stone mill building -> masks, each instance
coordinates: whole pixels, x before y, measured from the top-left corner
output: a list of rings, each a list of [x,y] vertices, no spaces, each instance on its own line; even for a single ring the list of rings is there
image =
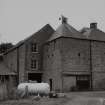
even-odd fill
[[[32,35],[16,44],[15,46],[2,55],[0,55],[0,81],[9,84],[9,86],[13,87],[22,82],[31,82],[29,81],[45,82],[49,83],[50,87],[51,90],[67,92],[69,91],[76,90],[80,91],[81,90],[105,90],[105,33],[98,29],[97,24],[98,23],[90,23],[90,27],[88,28],[84,28],[80,31],[78,31],[70,25],[68,24],[67,19],[68,18],[62,17],[62,22],[60,26],[55,30],[48,24],[46,25],[41,29]]]

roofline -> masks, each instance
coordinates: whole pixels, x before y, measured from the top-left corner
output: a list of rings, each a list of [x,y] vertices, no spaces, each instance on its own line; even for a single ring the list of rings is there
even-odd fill
[[[15,46],[11,48],[6,52],[3,55],[5,55],[19,47],[18,48],[24,44],[27,40],[29,40],[33,35],[38,34],[38,32],[40,32],[42,29],[45,28],[46,26],[50,26],[53,30],[56,31],[52,28],[50,24],[47,24],[45,25],[37,31],[28,37],[26,37],[25,39],[18,42]],[[19,42],[21,42],[21,43],[19,44]],[[23,41],[22,43],[21,41]],[[17,45],[18,43],[19,45]]]
[[[3,54],[4,55],[5,55],[14,50],[18,48],[24,44],[24,42],[19,45],[17,47],[16,45],[12,48],[8,50],[8,51]]]
[[[50,41],[45,42],[44,44],[49,44],[49,43],[61,38],[69,38],[78,40],[82,40],[91,41],[104,42],[105,44],[105,41],[98,40],[88,39],[84,38],[83,40],[83,38],[79,38],[67,37],[62,36],[60,37],[59,37]]]

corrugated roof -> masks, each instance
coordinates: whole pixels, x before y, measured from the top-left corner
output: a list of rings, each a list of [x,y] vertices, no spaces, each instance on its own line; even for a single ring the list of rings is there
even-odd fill
[[[3,63],[5,62],[0,62],[0,75],[16,75],[16,73],[10,71],[9,68],[7,68],[5,64]]]
[[[62,37],[68,37],[77,38],[84,39],[85,37],[78,31],[70,25],[68,23],[64,23],[62,24],[58,27],[54,33],[55,34],[51,34],[53,35],[47,40],[49,41]]]

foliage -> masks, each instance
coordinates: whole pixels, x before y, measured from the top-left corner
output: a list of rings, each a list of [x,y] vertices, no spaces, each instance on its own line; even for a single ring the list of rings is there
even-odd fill
[[[3,53],[7,52],[6,51],[14,46],[12,43],[1,43],[0,46],[0,54]]]

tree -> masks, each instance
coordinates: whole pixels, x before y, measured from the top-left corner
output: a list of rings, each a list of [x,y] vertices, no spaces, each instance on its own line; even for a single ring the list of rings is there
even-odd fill
[[[0,54],[4,53],[15,45],[11,44],[13,43],[1,43],[0,46]]]

